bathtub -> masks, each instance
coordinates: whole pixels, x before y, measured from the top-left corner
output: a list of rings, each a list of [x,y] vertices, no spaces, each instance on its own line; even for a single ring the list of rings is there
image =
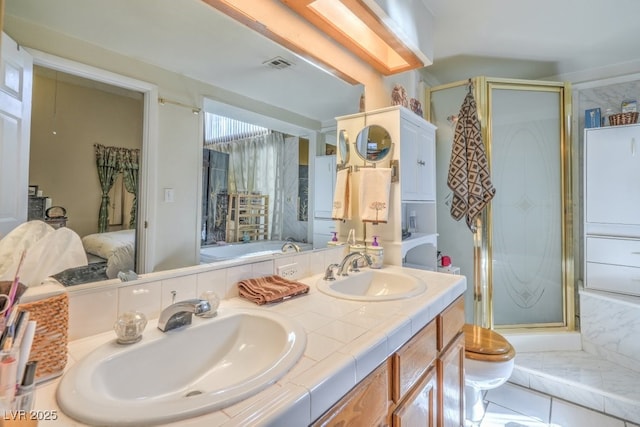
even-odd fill
[[[237,243],[221,245],[215,245],[202,247],[200,251],[200,261],[202,264],[233,259],[242,259],[269,255],[282,254],[282,247],[287,241],[257,241],[259,242],[241,243]],[[294,242],[303,251],[312,249],[312,244]],[[287,254],[295,253],[294,249],[287,249]]]

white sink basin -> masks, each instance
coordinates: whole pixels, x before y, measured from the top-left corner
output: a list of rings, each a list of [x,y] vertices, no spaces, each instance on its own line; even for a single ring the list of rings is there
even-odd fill
[[[318,280],[317,285],[318,289],[324,293],[338,298],[363,301],[383,301],[408,298],[413,297],[422,293],[426,290],[426,285],[416,277],[396,271],[390,271],[369,269],[365,269],[357,273],[351,273],[347,276],[336,276],[336,280],[332,281],[327,281],[322,278]]]
[[[163,333],[154,328],[147,327],[143,341],[128,346],[118,345],[115,340],[100,347],[76,363],[63,377],[57,389],[57,402],[64,413],[89,425],[145,425],[170,422],[218,410],[253,395],[281,378],[300,358],[306,346],[306,334],[301,326],[281,315],[260,309],[224,309],[214,319],[201,319],[194,317],[192,325]]]

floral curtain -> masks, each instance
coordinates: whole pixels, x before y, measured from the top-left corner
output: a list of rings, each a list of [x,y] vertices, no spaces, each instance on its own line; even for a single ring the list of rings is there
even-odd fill
[[[137,199],[140,151],[139,149],[130,149],[119,147],[110,147],[99,144],[94,144],[98,176],[100,182],[102,197],[99,213],[98,224],[98,233],[106,232],[108,228],[109,218],[109,214],[108,210],[110,201],[109,192],[113,186],[118,174],[122,172],[125,189],[134,196],[130,213],[131,217],[129,224],[129,228],[135,228],[136,224],[137,210]]]
[[[129,228],[135,228],[137,211],[137,199],[139,167],[140,150],[136,149],[128,149],[120,148],[118,159],[120,168],[123,175],[123,179],[126,190],[133,195],[133,199],[130,216]]]
[[[108,222],[109,192],[113,186],[116,177],[119,171],[118,158],[118,147],[108,147],[98,144],[94,144],[96,158],[97,172],[101,188],[102,198],[100,206],[98,222],[98,231],[103,232],[107,231]]]

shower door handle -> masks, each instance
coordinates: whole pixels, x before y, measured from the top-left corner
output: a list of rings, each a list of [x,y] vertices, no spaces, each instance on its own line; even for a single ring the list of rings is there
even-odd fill
[[[631,154],[634,158],[635,157],[636,151],[636,143],[635,138],[632,138],[631,141]]]

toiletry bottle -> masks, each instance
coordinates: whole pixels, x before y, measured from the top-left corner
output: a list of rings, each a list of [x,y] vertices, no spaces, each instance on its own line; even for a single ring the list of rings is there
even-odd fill
[[[379,269],[383,267],[383,262],[384,250],[382,246],[380,246],[377,240],[377,236],[373,236],[373,241],[370,246],[366,247],[366,253],[371,257],[372,261],[371,268]]]
[[[333,247],[334,246],[340,246],[344,244],[344,243],[339,241],[337,237],[337,232],[332,232],[333,236],[331,240],[328,243],[327,241],[327,246]]]
[[[23,411],[27,413],[33,409],[34,404],[35,384],[34,386],[35,373],[37,366],[37,361],[31,361],[26,364],[23,378],[18,388],[16,396],[16,402],[15,406],[18,411]]]
[[[351,228],[348,234],[347,240],[347,244],[351,246],[356,245],[355,229]]]
[[[408,227],[408,231],[412,233],[416,232],[417,230],[417,225],[416,210],[411,210],[409,216]]]

